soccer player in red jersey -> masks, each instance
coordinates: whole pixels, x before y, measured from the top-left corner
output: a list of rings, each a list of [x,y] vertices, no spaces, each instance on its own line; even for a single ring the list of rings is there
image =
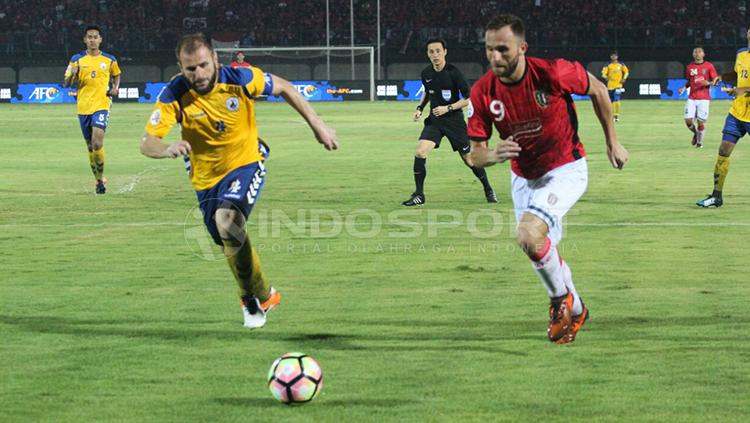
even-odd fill
[[[705,125],[709,115],[709,105],[711,97],[710,91],[710,87],[716,84],[719,78],[713,64],[704,60],[705,54],[703,47],[694,47],[693,54],[694,62],[690,64],[686,67],[686,84],[678,90],[680,95],[688,88],[690,89],[688,98],[685,109],[684,116],[685,122],[688,128],[693,132],[692,145],[698,148],[702,148],[705,129]]]
[[[578,63],[561,59],[549,60],[526,56],[527,46],[523,21],[514,15],[504,14],[492,18],[486,26],[486,53],[491,69],[472,87],[470,101],[473,108],[469,114],[468,131],[472,146],[471,159],[476,166],[489,166],[511,160],[512,197],[518,224],[516,233],[518,243],[531,260],[533,267],[546,289],[551,300],[548,334],[550,341],[560,344],[572,342],[589,314],[574,285],[570,268],[560,255],[557,246],[562,237],[562,219],[587,189],[588,175],[584,149],[578,134],[578,120],[571,94],[589,95],[596,115],[603,129],[609,160],[613,167],[621,170],[628,158],[628,152],[618,141],[614,126],[612,107],[606,87]],[[487,145],[494,125],[501,139],[492,150]]]

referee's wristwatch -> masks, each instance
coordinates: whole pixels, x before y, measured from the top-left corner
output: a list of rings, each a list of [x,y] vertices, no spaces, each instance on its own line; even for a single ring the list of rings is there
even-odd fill
[[[450,103],[447,107],[448,112],[450,112],[454,110],[452,103],[451,105]]]

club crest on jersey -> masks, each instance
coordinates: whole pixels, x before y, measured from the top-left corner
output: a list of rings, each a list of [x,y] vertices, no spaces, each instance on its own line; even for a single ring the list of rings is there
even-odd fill
[[[549,101],[547,95],[544,91],[538,90],[534,91],[534,96],[537,103],[540,107],[544,109],[548,107],[549,103]]]
[[[547,201],[550,206],[554,206],[558,201],[558,197],[553,193],[550,193],[548,197]]]
[[[505,116],[505,108],[503,104],[500,100],[493,100],[489,106],[490,112],[495,116],[494,120],[498,122],[502,121]]]
[[[239,100],[237,97],[233,96],[226,100],[226,105],[227,109],[231,112],[235,112],[239,110]]]
[[[160,123],[161,113],[159,109],[155,109],[152,113],[149,119],[149,120],[152,125],[156,125]]]
[[[442,98],[447,101],[449,101],[452,96],[452,94],[451,90],[441,90]]]
[[[101,70],[106,70],[106,65],[105,63],[101,63],[100,66]]]

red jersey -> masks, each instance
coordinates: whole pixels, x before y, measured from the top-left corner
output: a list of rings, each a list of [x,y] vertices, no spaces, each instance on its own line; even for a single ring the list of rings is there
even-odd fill
[[[245,68],[249,68],[252,66],[247,62],[241,62],[233,61],[230,63],[230,67],[233,68],[241,67]]]
[[[689,99],[700,100],[711,100],[710,90],[710,86],[704,86],[704,81],[710,82],[718,75],[712,63],[705,61],[699,64],[693,62],[686,67],[686,78],[688,79],[690,90]]]
[[[489,70],[472,88],[470,99],[472,108],[469,113],[468,134],[471,139],[487,140],[491,137],[493,124],[503,139],[512,135],[522,149],[518,158],[512,160],[511,168],[514,173],[527,179],[535,179],[556,168],[584,157],[585,151],[577,133],[578,124],[576,110],[571,94],[587,95],[589,87],[588,73],[580,63],[561,59],[549,60],[526,56],[526,69],[522,78],[516,83],[506,85]]]

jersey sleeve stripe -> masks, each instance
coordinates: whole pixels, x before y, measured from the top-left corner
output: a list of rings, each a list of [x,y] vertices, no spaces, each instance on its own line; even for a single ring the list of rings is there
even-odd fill
[[[108,58],[113,61],[116,62],[117,60],[114,56],[110,54],[105,52],[101,52],[101,53],[104,57]]]
[[[167,104],[174,102],[178,102],[184,94],[188,92],[189,87],[185,80],[183,76],[179,75],[172,80],[162,91],[159,95],[158,101],[162,103]]]
[[[262,94],[267,96],[272,94],[274,86],[273,84],[273,80],[271,76],[271,74],[266,72],[265,74],[264,72],[264,87],[262,93]]]

